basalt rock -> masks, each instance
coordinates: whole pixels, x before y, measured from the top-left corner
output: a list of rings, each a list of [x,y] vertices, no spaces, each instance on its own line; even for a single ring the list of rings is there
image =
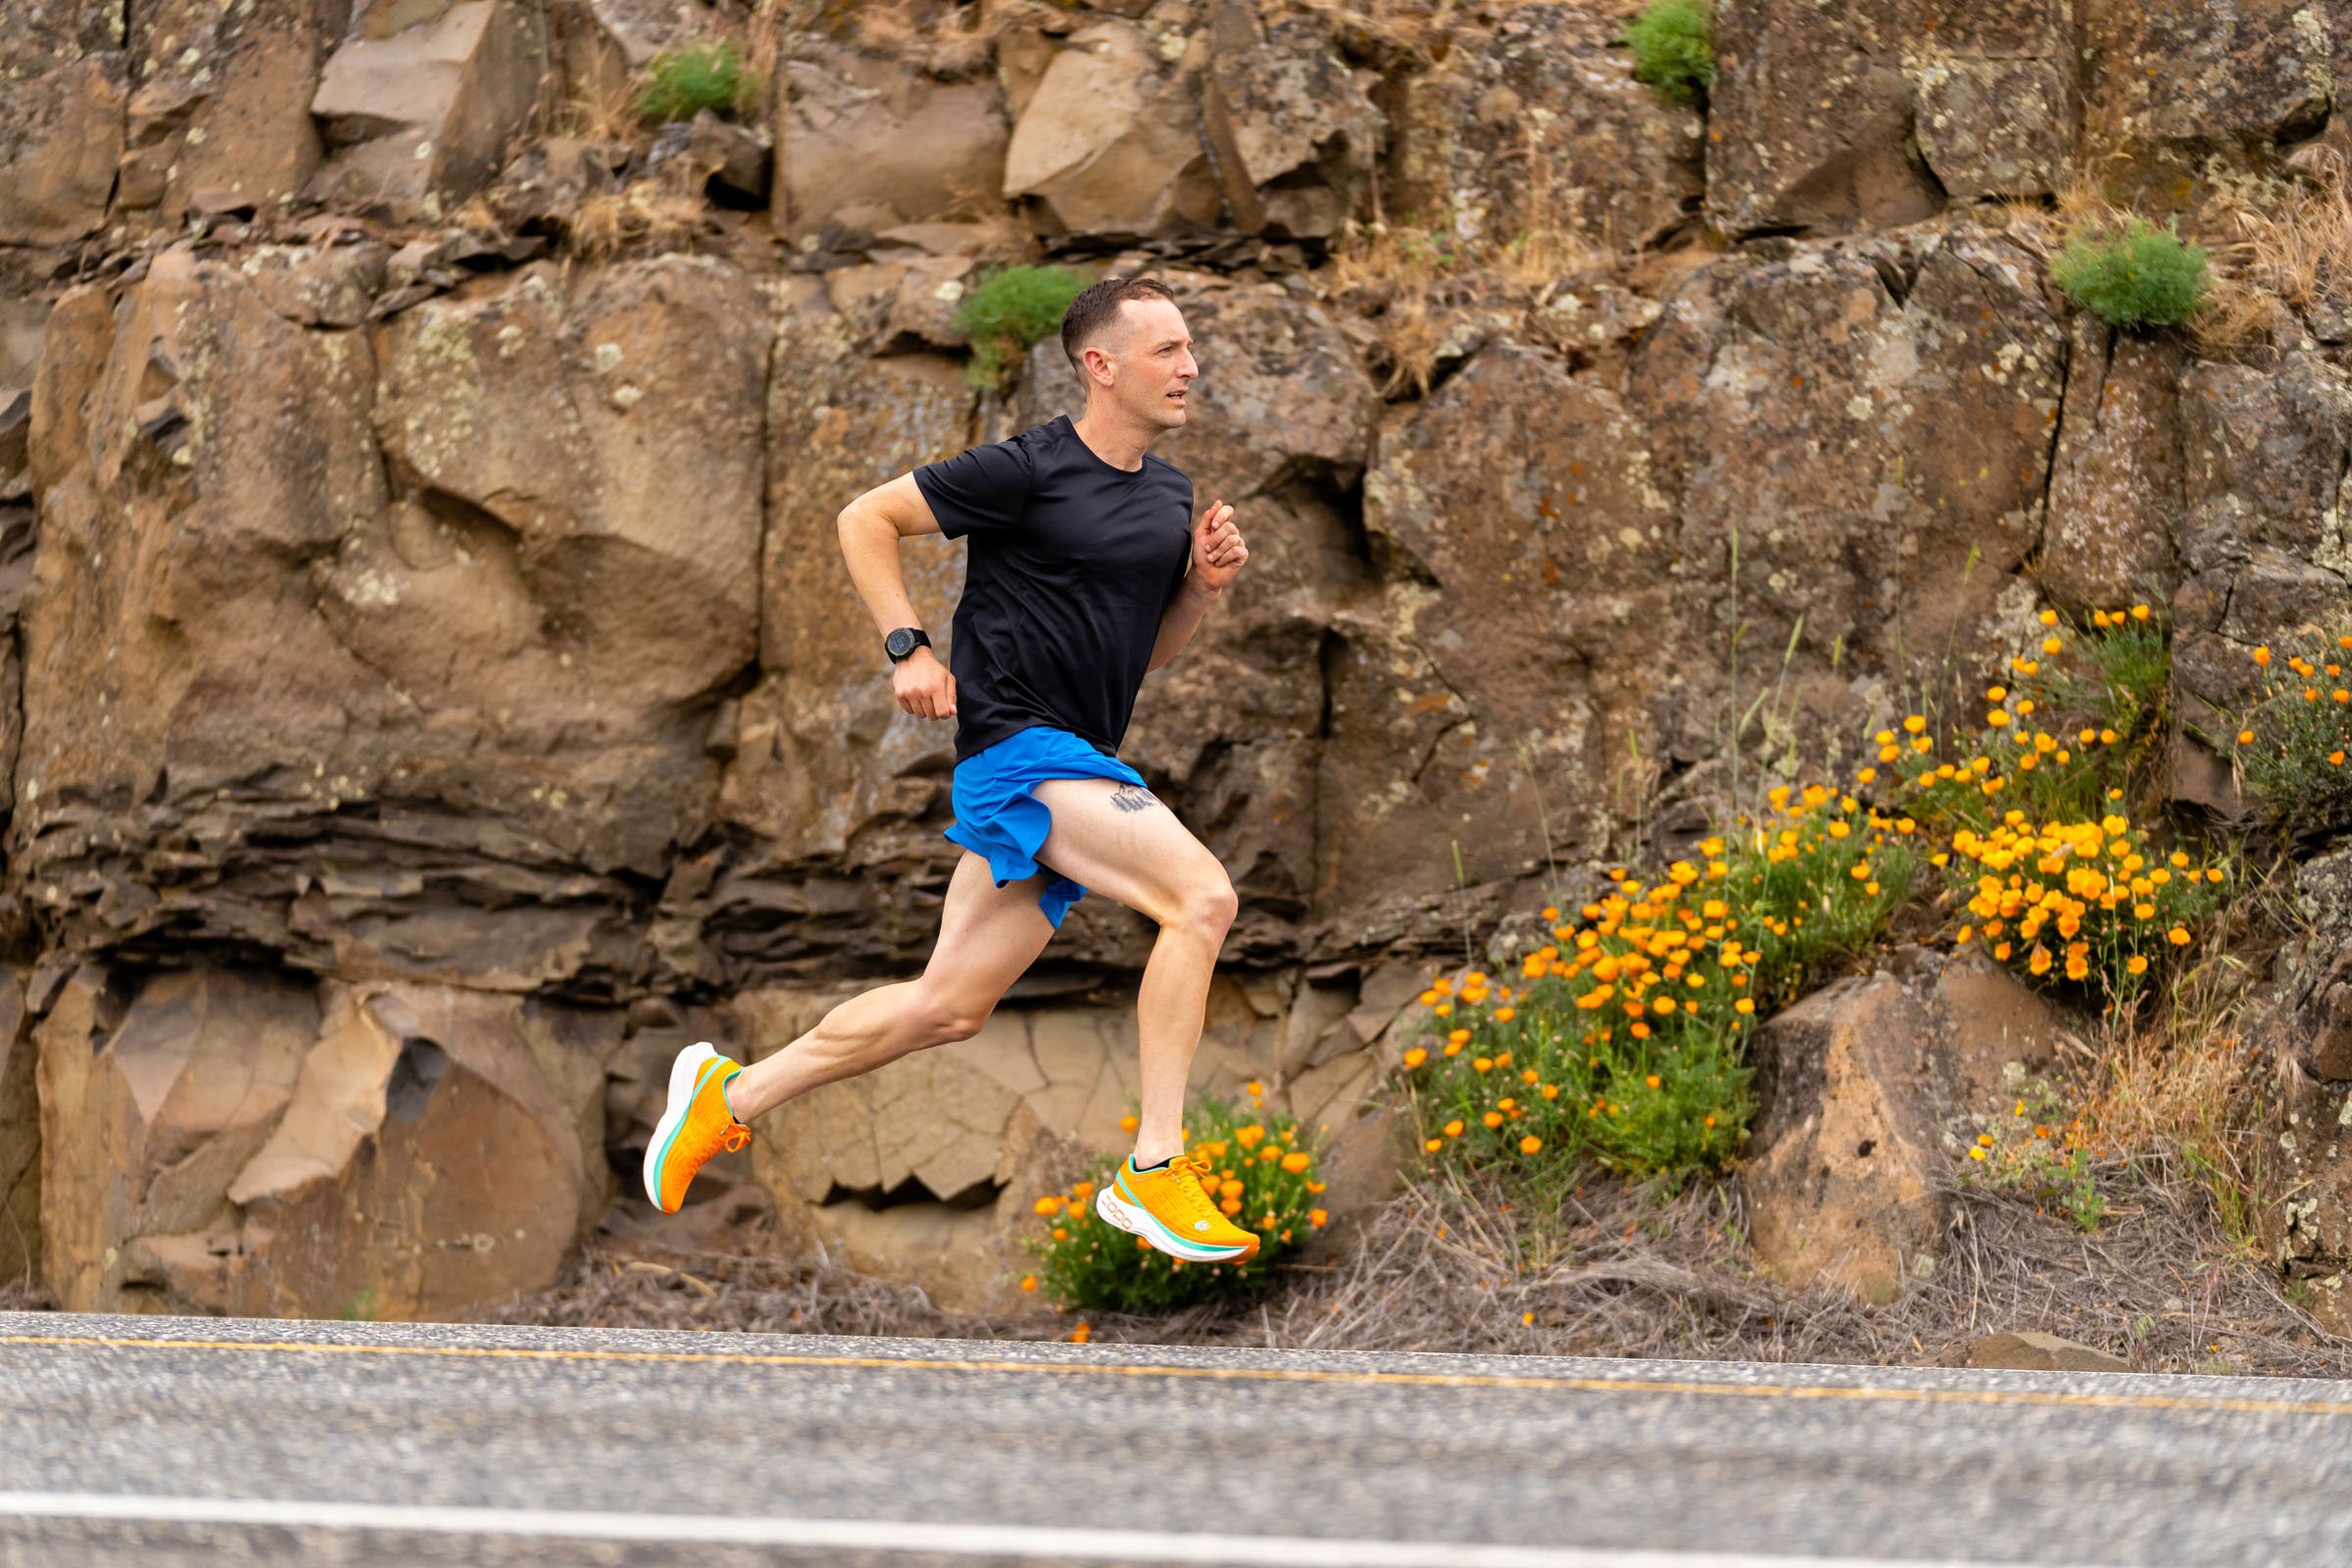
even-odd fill
[[[575,278],[568,293],[535,270],[474,302],[417,306],[374,337],[290,323],[243,270],[168,251],[115,310],[98,288],[68,295],[53,319],[34,406],[34,466],[48,538],[24,630],[28,722],[14,863],[34,887],[61,948],[173,950],[186,941],[255,944],[318,971],[391,972],[519,991],[554,983],[609,992],[631,983],[640,962],[637,922],[667,867],[667,848],[707,821],[718,763],[705,747],[726,687],[754,661],[766,310],[750,279],[716,264],[672,258]],[[672,504],[684,472],[696,475],[697,509]]]
[[[2052,1062],[2067,1022],[1999,964],[1973,949],[1951,957],[1910,948],[1869,976],[1837,982],[1781,1012],[1756,1033],[1753,1048],[1757,1111],[1741,1180],[1748,1198],[1749,1240],[1764,1266],[1791,1287],[1825,1277],[1869,1299],[1886,1299],[1935,1267],[1941,1253],[1951,1187],[1965,1156],[1959,1117],[1991,1108],[2009,1062],[2033,1070]]]
[[[443,1317],[545,1287],[584,1222],[602,1213],[609,1177],[601,1159],[603,1070],[618,1022],[512,998],[389,984],[309,986],[263,974],[168,972],[145,980],[85,969],[68,981],[39,1027],[48,1283],[75,1310],[124,1310],[168,1304],[244,1315]]]
[[[1701,120],[1693,110],[1670,104],[1632,74],[1630,55],[1615,41],[1622,20],[1575,6],[1528,6],[1506,10],[1491,29],[1467,29],[1437,67],[1402,80],[1385,208],[1393,214],[1443,223],[1463,239],[1501,242],[1537,224],[1566,229],[1597,247],[1622,250],[1646,246],[1682,221],[1700,197]]]

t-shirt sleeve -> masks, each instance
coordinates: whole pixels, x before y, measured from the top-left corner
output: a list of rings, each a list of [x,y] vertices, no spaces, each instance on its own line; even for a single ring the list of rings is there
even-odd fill
[[[1016,438],[972,447],[954,457],[914,468],[913,477],[946,537],[954,539],[972,532],[1003,531],[1017,527],[1025,514],[1031,480],[1031,460],[1027,448]]]

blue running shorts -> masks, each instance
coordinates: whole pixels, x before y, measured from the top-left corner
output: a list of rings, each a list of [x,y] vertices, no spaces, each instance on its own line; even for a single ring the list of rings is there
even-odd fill
[[[1034,857],[1052,830],[1051,810],[1030,793],[1036,784],[1048,778],[1103,777],[1149,788],[1143,778],[1129,765],[1069,731],[1047,725],[1022,730],[970,756],[954,767],[952,798],[955,822],[943,836],[986,858],[997,887],[1038,874],[1042,868]],[[1039,905],[1056,930],[1066,910],[1088,891],[1072,880],[1055,874],[1040,895]]]

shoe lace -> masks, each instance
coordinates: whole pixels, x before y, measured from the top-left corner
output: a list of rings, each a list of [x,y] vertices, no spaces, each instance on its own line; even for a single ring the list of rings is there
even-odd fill
[[[1170,1173],[1179,1178],[1177,1185],[1178,1200],[1186,1211],[1186,1217],[1212,1217],[1221,1213],[1200,1179],[1205,1173],[1205,1167],[1188,1155],[1180,1154],[1170,1159]]]
[[[738,1123],[729,1126],[721,1135],[720,1150],[731,1152],[738,1151],[747,1145],[751,1136],[749,1128]]]

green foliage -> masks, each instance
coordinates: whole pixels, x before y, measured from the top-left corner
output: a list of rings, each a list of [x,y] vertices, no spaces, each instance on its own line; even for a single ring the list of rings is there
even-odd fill
[[[1754,913],[1748,939],[1758,951],[1756,992],[1759,1006],[1777,1006],[1801,996],[1842,960],[1867,953],[1914,889],[1921,863],[1909,822],[1881,818],[1852,797],[1835,797],[1816,785],[1800,792],[1778,788],[1771,793],[1774,812],[1734,836],[1726,894]]]
[[[1324,1187],[1313,1170],[1314,1144],[1292,1116],[1246,1112],[1215,1097],[1198,1100],[1187,1135],[1189,1155],[1218,1183],[1218,1196],[1235,1223],[1260,1232],[1260,1250],[1246,1264],[1187,1262],[1143,1245],[1140,1239],[1103,1221],[1093,1208],[1092,1197],[1115,1173],[1119,1158],[1098,1159],[1086,1179],[1062,1194],[1041,1197],[1034,1205],[1046,1234],[1023,1239],[1039,1268],[1025,1283],[1071,1306],[1126,1312],[1167,1311],[1212,1299],[1255,1298],[1270,1284],[1272,1266],[1323,1223],[1323,1211],[1312,1204]]]
[[[2230,873],[2220,864],[2197,865],[2181,848],[2162,854],[2147,827],[2134,827],[2129,813],[2133,780],[2152,764],[2162,734],[2169,657],[2162,618],[2146,604],[2123,612],[2092,611],[2088,628],[2062,627],[2056,612],[2044,612],[2042,640],[2008,661],[2014,683],[1988,686],[1981,730],[1955,736],[1941,760],[1922,714],[1904,719],[1908,740],[1880,731],[1880,760],[1896,765],[1905,806],[1932,828],[1949,830],[1949,849],[1935,856],[1961,914],[1956,941],[1981,940],[1992,956],[2038,986],[2080,988],[2080,999],[2123,1008],[2146,991],[2167,957],[2190,946],[2194,927],[2217,907]]]
[[[2092,610],[2087,626],[2066,625],[2053,610],[2042,612],[2044,636],[2008,660],[2005,680],[1986,689],[1983,722],[1973,738],[1956,736],[1959,760],[1938,760],[1934,749],[1882,731],[1880,759],[1895,764],[1906,785],[1906,807],[1936,826],[1989,831],[2015,809],[2036,822],[2096,820],[2114,811],[2163,760],[2161,744],[2170,675],[2169,632],[2159,612],[2144,603],[2124,611]]]
[[[1712,12],[1707,0],[1655,0],[1625,27],[1622,38],[1634,55],[1636,78],[1656,87],[1665,97],[1680,103],[1696,103],[1710,85],[1714,70],[1714,58],[1711,45]]]
[[[1966,1183],[1996,1189],[2022,1191],[2045,1203],[2057,1203],[2085,1233],[2096,1229],[2107,1210],[2107,1200],[2097,1188],[2082,1119],[2070,1116],[2065,1099],[2046,1078],[2027,1079],[2021,1066],[2013,1061],[2004,1069],[2006,1088],[2015,1101],[2007,1112],[1978,1118],[1983,1127],[1970,1147]]]
[[[661,51],[645,67],[646,82],[634,103],[640,115],[650,120],[664,122],[689,120],[704,109],[726,115],[744,106],[755,87],[745,74],[736,43],[726,38],[715,45],[700,42]]]
[[[1089,284],[1089,279],[1070,268],[1055,266],[1020,266],[998,270],[966,293],[954,323],[969,337],[973,352],[966,375],[973,384],[985,387],[1001,386],[1006,371],[1036,341],[1057,332],[1069,305]]]
[[[2121,328],[2184,321],[2203,303],[2209,286],[2206,250],[2179,239],[2175,220],[2158,230],[2134,215],[2119,232],[2077,231],[2048,268],[2053,281],[2079,304]]]
[[[2307,636],[2281,660],[2266,645],[2251,656],[2261,671],[2257,697],[2233,737],[2207,737],[2226,754],[2235,753],[2247,780],[2274,820],[2289,834],[2328,834],[2352,825],[2352,691],[2345,663],[2352,659],[2352,633]]]

